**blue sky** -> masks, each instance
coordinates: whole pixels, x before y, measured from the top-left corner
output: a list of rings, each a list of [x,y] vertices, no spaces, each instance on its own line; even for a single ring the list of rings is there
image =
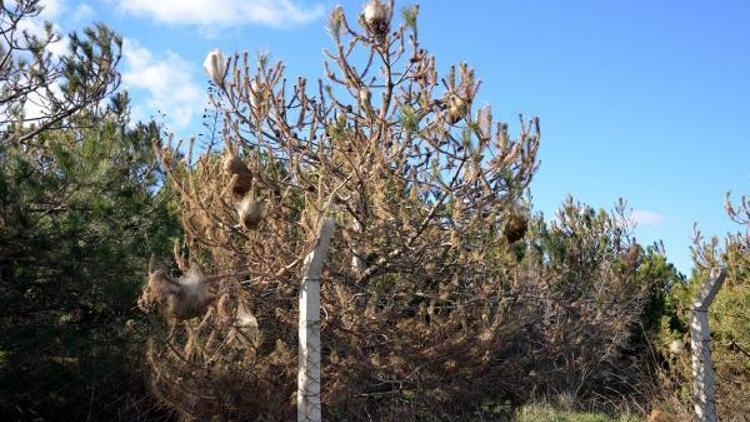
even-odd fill
[[[620,196],[627,199],[640,225],[635,234],[643,244],[663,238],[668,256],[684,273],[691,268],[689,246],[694,221],[709,236],[739,229],[726,218],[723,206],[725,192],[750,193],[750,3],[745,0],[697,1],[693,0],[629,1],[574,0],[556,1],[489,0],[465,2],[434,0],[420,2],[420,36],[423,45],[437,56],[438,67],[444,70],[452,63],[465,61],[474,66],[483,83],[478,102],[492,104],[496,117],[514,122],[518,113],[540,116],[542,124],[541,168],[532,185],[535,207],[549,217],[568,194],[597,207],[610,208]],[[54,21],[64,33],[96,20],[108,24],[126,37],[123,82],[134,98],[136,115],[146,117],[162,111],[171,130],[184,137],[199,133],[207,81],[200,66],[207,51],[218,47],[225,51],[267,51],[286,62],[289,75],[321,76],[322,48],[332,45],[324,29],[324,16],[336,2],[311,0],[87,0],[45,0],[48,7],[45,17]],[[340,1],[350,15],[362,7],[364,0]],[[397,2],[398,7],[413,3]]]

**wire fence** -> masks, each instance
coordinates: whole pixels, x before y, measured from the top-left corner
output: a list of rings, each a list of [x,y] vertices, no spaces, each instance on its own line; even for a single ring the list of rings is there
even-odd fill
[[[67,324],[62,329],[58,323],[51,332],[40,331],[30,335],[36,327],[26,327],[23,333],[0,332],[0,406],[1,420],[114,420],[168,420],[174,417],[174,413],[157,402],[147,383],[148,378],[143,353],[147,338],[154,332],[122,329],[124,322],[104,321],[98,324]],[[574,301],[543,291],[529,294],[498,294],[485,301],[469,300],[433,306],[433,312],[451,312],[456,309],[482,309],[509,302],[537,305],[539,310],[550,309],[537,315],[538,319],[528,322],[531,326],[552,317],[565,318],[575,317],[583,307],[604,308],[623,304],[626,300],[603,300],[599,298],[580,298]],[[297,391],[297,398],[310,404],[297,416],[300,421],[318,421],[323,410],[320,402],[321,376],[321,356],[325,351],[318,336],[318,346],[309,343],[306,353],[300,343],[300,367],[305,378],[311,381]],[[303,329],[321,330],[321,322],[330,329],[342,331],[342,335],[365,336],[363,332],[343,332],[346,328],[335,325],[334,311],[323,303],[321,316],[305,322]],[[439,298],[415,292],[411,301],[401,301],[397,307],[390,309],[393,313],[415,315],[425,311],[426,304]],[[722,312],[709,310],[709,314],[721,318],[730,318],[750,321],[750,316],[741,312]],[[714,347],[734,347],[750,360],[746,345],[717,343]],[[309,365],[302,367],[303,360],[310,354],[319,356]],[[383,385],[395,382],[399,380],[382,380]],[[319,278],[313,277],[306,280],[320,283]],[[688,307],[678,310],[689,311]],[[168,342],[165,337],[159,341]]]
[[[2,329],[0,347],[0,420],[36,420],[81,421],[108,420],[116,421],[135,420],[169,420],[170,412],[157,404],[147,387],[146,372],[141,353],[146,338],[138,334],[121,332],[117,324],[110,322],[101,325],[71,324],[51,330],[49,325],[38,323],[27,326],[22,332],[12,332]]]

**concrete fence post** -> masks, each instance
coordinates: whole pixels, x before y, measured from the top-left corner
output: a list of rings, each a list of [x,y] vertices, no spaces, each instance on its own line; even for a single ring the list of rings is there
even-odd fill
[[[331,236],[335,227],[335,222],[331,219],[324,219],[321,223],[316,244],[312,251],[305,258],[303,269],[303,276],[299,296],[299,350],[297,404],[298,422],[321,422],[321,408],[320,391],[321,381],[320,366],[321,362],[320,323],[320,276],[322,267],[327,255]]]
[[[707,279],[697,293],[691,308],[691,342],[694,396],[694,407],[696,420],[702,422],[713,422],[717,420],[715,400],[715,384],[713,366],[711,354],[711,340],[707,313],[708,309],[722,285],[726,277],[726,271],[722,268],[717,267],[712,269]]]

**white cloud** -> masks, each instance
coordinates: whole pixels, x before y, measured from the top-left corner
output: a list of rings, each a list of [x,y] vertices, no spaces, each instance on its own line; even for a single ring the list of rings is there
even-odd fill
[[[80,3],[72,13],[72,20],[76,22],[80,22],[89,20],[95,16],[95,12],[91,6],[86,3]]]
[[[52,104],[45,92],[33,91],[28,94],[23,105],[23,112],[26,125],[35,124],[39,124],[45,121],[47,117],[51,114],[51,110]],[[53,83],[49,85],[49,89],[53,96],[57,98],[62,98],[63,94],[61,89],[58,83]]]
[[[320,4],[310,8],[303,8],[295,4],[290,0],[216,0],[212,1],[200,0],[109,0],[115,3],[120,10],[138,16],[146,16],[165,23],[198,25],[205,28],[222,28],[253,23],[281,27],[308,22],[322,15],[324,9]]]
[[[63,9],[64,5],[62,0],[44,0],[39,3],[42,7],[42,11],[40,14],[40,18],[47,20],[52,20],[57,18]]]
[[[639,226],[660,226],[664,221],[664,217],[660,214],[656,212],[645,210],[634,210],[631,215],[630,218],[632,222]]]
[[[178,55],[172,52],[167,52],[157,58],[153,53],[133,39],[125,39],[123,45],[123,53],[125,64],[125,68],[121,75],[124,86],[134,94],[142,90],[146,96],[145,103],[135,106],[135,114],[141,114],[141,118],[147,117],[145,113],[154,114],[161,112],[166,115],[174,129],[181,129],[187,127],[195,115],[199,114],[203,104],[203,96],[200,87],[193,78],[193,66]]]
[[[36,124],[48,115],[49,108],[47,103],[41,95],[34,91],[29,94],[23,106],[23,111],[25,122],[23,123],[29,125],[32,124]]]

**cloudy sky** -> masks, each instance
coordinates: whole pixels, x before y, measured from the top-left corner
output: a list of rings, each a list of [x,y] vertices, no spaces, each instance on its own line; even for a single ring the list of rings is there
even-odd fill
[[[694,222],[708,235],[737,230],[724,215],[723,202],[726,191],[750,193],[750,3],[745,0],[700,1],[696,0],[633,0],[626,2],[591,0],[545,1],[503,0],[433,0],[421,2],[420,33],[422,44],[437,56],[440,69],[462,60],[474,65],[483,82],[480,103],[492,103],[496,117],[514,121],[519,113],[540,116],[542,124],[541,168],[532,186],[536,209],[549,216],[568,194],[597,207],[611,208],[620,196],[627,199],[639,224],[637,236],[645,244],[663,238],[669,257],[686,273],[691,268],[689,246]],[[145,118],[159,114],[179,137],[201,133],[201,117],[208,83],[200,66],[208,50],[267,52],[286,62],[289,75],[321,76],[322,48],[331,45],[324,28],[324,15],[338,2],[319,0],[46,0],[47,9],[43,15],[65,33],[96,21],[106,23],[125,36],[123,83],[133,96],[136,115]],[[359,10],[364,0],[340,1],[349,14]]]

